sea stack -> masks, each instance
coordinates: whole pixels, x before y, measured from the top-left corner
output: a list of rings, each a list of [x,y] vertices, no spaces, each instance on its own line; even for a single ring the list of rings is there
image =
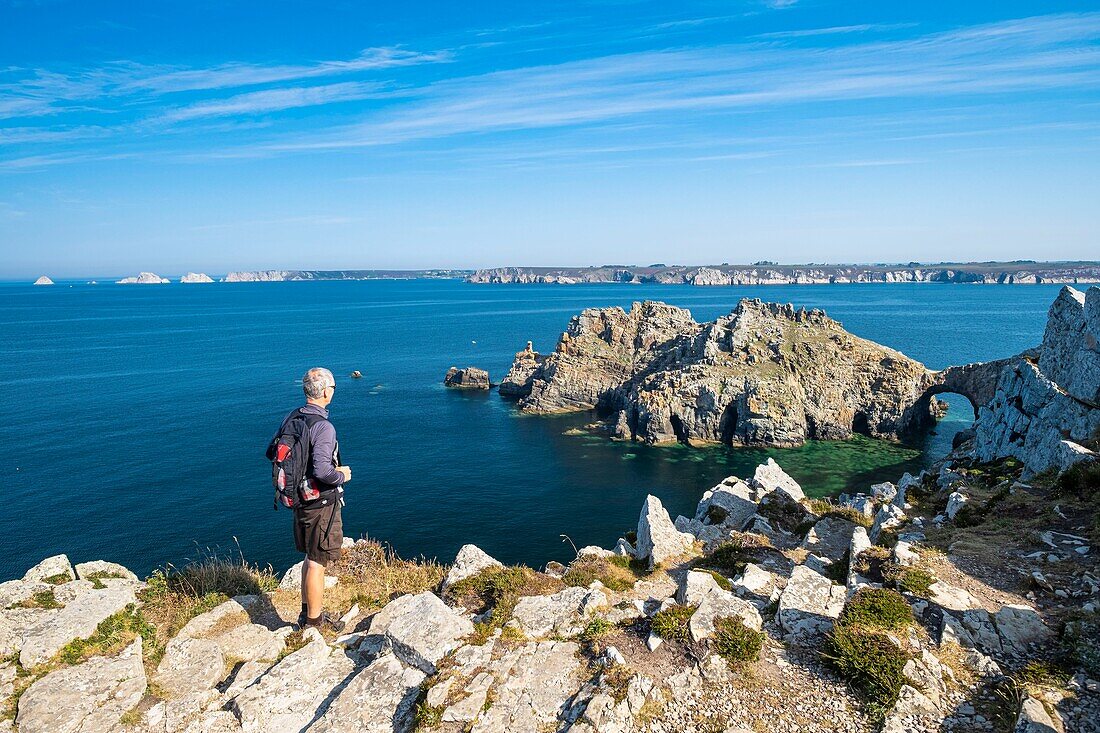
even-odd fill
[[[491,386],[487,371],[474,367],[469,367],[462,369],[451,367],[446,374],[444,381],[445,386],[450,388],[480,390],[489,390]]]
[[[54,285],[54,282],[48,276],[44,275],[36,280],[33,284],[36,286],[41,286]]]
[[[213,283],[214,280],[204,273],[199,273],[189,272],[181,277],[179,281],[181,283],[187,284],[200,283]]]
[[[933,374],[919,363],[894,350],[852,335],[821,311],[745,299],[729,314],[707,323],[697,323],[687,310],[657,302],[635,303],[629,311],[618,308],[588,309],[573,318],[553,353],[543,358],[527,349],[518,353],[508,378],[509,393],[520,395],[519,408],[528,413],[562,413],[596,409],[616,429],[616,437],[648,443],[670,443],[798,446],[808,439],[847,439],[854,433],[894,439],[914,417],[907,410],[931,387]],[[920,404],[930,411],[930,400]]]
[[[117,284],[166,284],[170,282],[167,278],[163,278],[151,272],[142,272],[138,275],[124,278],[117,281]]]

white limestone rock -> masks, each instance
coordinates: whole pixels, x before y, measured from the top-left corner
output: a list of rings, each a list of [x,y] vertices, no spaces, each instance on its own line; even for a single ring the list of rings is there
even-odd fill
[[[694,519],[704,524],[719,525],[740,531],[756,511],[759,496],[757,491],[735,476],[730,476],[721,483],[704,493],[697,506]]]
[[[344,650],[331,648],[315,629],[306,629],[303,634],[307,642],[302,648],[288,655],[254,683],[240,692],[230,703],[230,708],[240,722],[243,733],[265,733],[269,731],[300,731],[314,718],[317,709],[337,685],[346,680],[356,667]]]
[[[868,585],[869,581],[858,574],[854,569],[856,560],[860,554],[872,546],[866,529],[861,526],[856,526],[852,532],[851,539],[848,551],[849,555],[849,563],[847,579],[847,586],[850,591],[864,585]]]
[[[634,558],[636,554],[636,550],[634,546],[628,542],[625,538],[619,538],[616,543],[613,549],[613,554],[619,556]]]
[[[443,722],[470,722],[476,719],[484,708],[490,688],[494,680],[492,675],[487,672],[481,672],[476,675],[464,689],[464,697],[446,708],[442,715]]]
[[[953,520],[961,509],[969,502],[969,498],[965,495],[958,491],[954,491],[949,496],[945,511],[947,518]]]
[[[187,284],[199,284],[212,283],[215,281],[205,273],[200,273],[188,272],[180,278],[180,283]]]
[[[872,543],[877,542],[883,531],[887,530],[891,530],[901,525],[905,518],[904,512],[897,507],[891,504],[887,504],[882,506],[876,514],[872,527],[869,533],[869,537]]]
[[[774,491],[782,491],[795,501],[805,500],[805,495],[799,484],[782,469],[773,458],[768,458],[766,462],[758,466],[750,482],[762,495]]]
[[[390,642],[398,658],[428,674],[434,674],[436,670],[435,664],[447,654],[460,646],[460,640],[474,632],[473,624],[466,618],[450,608],[432,592],[424,592],[419,594],[402,596],[392,601],[372,618],[369,627],[369,635],[382,636]]]
[[[76,576],[73,568],[66,554],[60,554],[45,559],[27,571],[23,577],[23,582],[40,582],[48,578],[54,578],[58,576],[67,576],[67,580],[75,580]]]
[[[551,595],[537,596],[527,596],[520,598],[513,611],[513,620],[526,636],[534,638],[547,636],[553,633],[563,636],[570,636],[582,630],[593,612],[608,605],[608,597],[601,590],[578,587],[569,587]]]
[[[93,657],[76,666],[64,667],[48,674],[31,685],[19,700],[16,722],[21,733],[89,733],[112,730],[122,715],[137,704],[143,697],[147,682],[142,659],[142,641],[139,637],[116,657]]]
[[[1026,605],[1009,604],[1002,607],[993,616],[996,629],[1005,651],[1018,656],[1028,656],[1029,645],[1047,642],[1054,637],[1054,633],[1043,621],[1037,611]]]
[[[797,643],[810,642],[830,630],[843,609],[846,593],[845,588],[835,585],[828,579],[806,566],[796,566],[780,598],[776,619],[791,641]]]
[[[241,595],[224,602],[209,611],[194,617],[177,633],[176,638],[204,638],[216,630],[223,630],[232,626],[246,623],[249,619],[249,610],[255,608],[260,602],[260,597],[253,595]]]
[[[475,545],[467,544],[462,546],[456,556],[454,563],[448,572],[442,584],[442,590],[446,591],[450,587],[461,580],[471,577],[489,568],[503,567],[501,563],[487,554]]]
[[[225,659],[238,661],[273,660],[284,650],[286,633],[275,633],[263,625],[252,623],[243,623],[212,638]]]
[[[728,617],[736,617],[750,628],[756,631],[762,630],[762,619],[756,607],[731,593],[716,587],[712,589],[702,598],[696,611],[689,619],[689,630],[692,640],[699,641],[709,638],[714,634],[716,619]]]
[[[677,530],[658,497],[648,495],[640,515],[637,532],[637,558],[648,558],[650,569],[658,566],[670,559],[690,552],[694,545],[695,539],[693,535]]]
[[[33,285],[38,286],[47,286],[54,285],[54,281],[46,275],[42,275],[34,281]]]
[[[123,565],[116,563],[98,560],[78,564],[74,567],[76,579],[87,579],[91,576],[95,577],[118,578],[139,582],[138,576]]]
[[[167,278],[163,278],[151,272],[142,272],[135,276],[129,276],[116,281],[117,284],[167,284],[170,282]]]
[[[1046,708],[1038,698],[1027,695],[1024,700],[1014,729],[1014,733],[1059,733],[1063,728],[1061,720],[1056,723]]]
[[[680,605],[697,605],[712,589],[721,589],[715,578],[708,572],[692,570],[682,575],[676,595],[676,602]]]
[[[20,663],[27,668],[47,661],[71,641],[91,637],[100,622],[137,601],[132,587],[127,585],[117,585],[98,590],[89,590],[74,598],[54,614],[45,618],[36,626],[26,631],[22,640],[20,652]]]
[[[288,569],[282,578],[279,585],[279,590],[300,590],[302,581],[302,573],[304,561],[300,561]],[[338,578],[334,576],[325,575],[324,586],[326,589],[334,587],[338,584]]]
[[[470,733],[512,733],[522,731],[538,731],[556,724],[559,715],[564,711],[580,685],[578,674],[582,664],[578,657],[580,647],[572,642],[543,641],[527,643],[507,651],[491,665],[489,671],[495,679],[493,705],[479,715]]]
[[[870,487],[871,495],[873,498],[883,503],[893,503],[898,493],[898,487],[890,482],[881,482]]]
[[[980,602],[965,589],[950,585],[944,581],[938,580],[929,586],[930,595],[928,599],[946,609],[960,612],[968,610],[981,608]]]
[[[421,684],[427,676],[420,670],[403,666],[394,655],[384,655],[373,661],[364,669],[355,674],[330,704],[319,721],[308,729],[313,733],[389,733],[412,730],[414,726],[413,715]]]
[[[827,517],[817,522],[808,532],[802,543],[802,547],[812,553],[835,562],[840,560],[849,549],[856,526],[853,522],[843,519],[832,517]]]
[[[214,640],[184,637],[171,639],[165,649],[165,654],[152,680],[172,696],[181,696],[200,691],[212,689],[225,676],[225,659],[219,646]]]

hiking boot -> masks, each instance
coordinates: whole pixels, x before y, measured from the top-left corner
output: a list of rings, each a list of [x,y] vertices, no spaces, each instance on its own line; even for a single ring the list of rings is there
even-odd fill
[[[305,626],[309,626],[317,629],[321,631],[327,630],[336,633],[342,632],[345,626],[344,622],[338,618],[333,616],[326,611],[322,611],[319,617],[312,619],[305,619]]]
[[[308,619],[306,611],[301,611],[297,619],[296,624],[297,628],[300,630],[305,628]]]

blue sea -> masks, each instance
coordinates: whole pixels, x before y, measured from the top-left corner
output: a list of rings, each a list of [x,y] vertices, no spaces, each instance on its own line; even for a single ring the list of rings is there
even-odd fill
[[[285,413],[301,403],[300,376],[309,366],[326,365],[338,376],[331,416],[355,478],[347,487],[346,534],[381,539],[403,556],[451,559],[462,543],[473,542],[503,561],[539,565],[573,556],[568,542],[609,546],[634,524],[646,493],[659,495],[672,514],[692,512],[701,493],[729,474],[750,475],[756,463],[772,455],[813,495],[865,487],[919,468],[948,451],[952,435],[973,419],[967,402],[954,396],[948,418],[923,442],[908,446],[879,441],[815,442],[793,450],[703,449],[615,444],[597,436],[565,434],[592,416],[522,417],[497,392],[474,394],[445,390],[441,379],[449,366],[476,365],[498,380],[527,341],[548,353],[572,316],[586,307],[620,305],[647,298],[689,308],[699,321],[729,312],[743,296],[823,308],[856,334],[898,349],[933,368],[1008,356],[1039,342],[1057,286],[863,285],[701,288],[658,285],[494,286],[439,280],[406,280],[138,286],[61,284],[50,287],[0,283],[0,403],[7,428],[0,455],[4,508],[0,545],[0,580],[16,576],[45,556],[65,551],[74,562],[100,558],[120,562],[142,574],[210,552],[242,552],[247,560],[283,569],[296,561],[287,511],[273,512],[265,445]]]

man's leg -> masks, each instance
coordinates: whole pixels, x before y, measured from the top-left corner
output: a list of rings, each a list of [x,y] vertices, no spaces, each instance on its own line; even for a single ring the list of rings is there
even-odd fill
[[[311,560],[307,557],[304,562],[302,576],[302,598],[307,607],[307,619],[316,619],[321,615],[323,608],[323,599],[325,566]]]

